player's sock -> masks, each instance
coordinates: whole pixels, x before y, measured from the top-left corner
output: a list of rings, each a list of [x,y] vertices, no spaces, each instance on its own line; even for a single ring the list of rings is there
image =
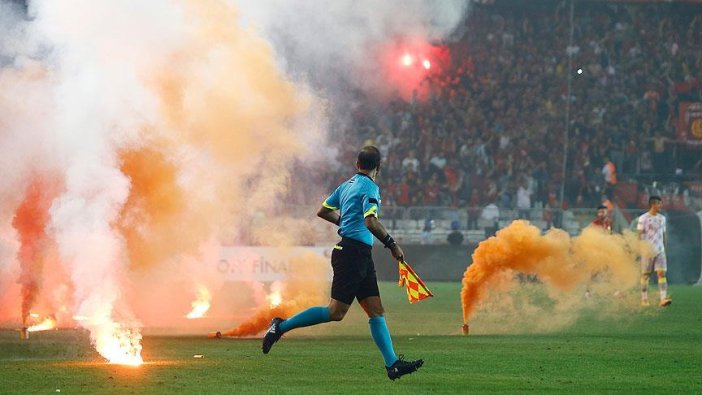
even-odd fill
[[[643,273],[641,277],[641,300],[643,301],[647,301],[648,299],[648,289],[649,279],[650,273]]]
[[[386,367],[392,366],[398,359],[394,351],[392,341],[384,316],[376,316],[369,319],[370,330],[373,340],[380,351],[383,357]]]
[[[667,281],[666,272],[662,271],[660,271],[656,274],[658,274],[658,284],[660,295],[660,300],[662,301],[666,299],[667,299]]]
[[[280,325],[281,332],[286,332],[296,328],[304,327],[329,322],[330,320],[330,315],[329,308],[325,306],[317,306],[308,308],[285,320]]]

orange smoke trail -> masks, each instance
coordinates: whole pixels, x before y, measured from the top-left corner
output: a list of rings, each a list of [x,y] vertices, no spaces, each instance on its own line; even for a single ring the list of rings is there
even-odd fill
[[[48,186],[47,182],[39,177],[34,177],[26,190],[24,199],[15,212],[12,224],[19,234],[20,244],[18,255],[21,271],[19,282],[21,286],[21,307],[22,320],[25,325],[30,312],[40,291],[42,273],[48,240],[45,232],[45,228],[49,220],[49,209],[52,201],[56,194]]]
[[[610,281],[625,289],[635,285],[638,275],[636,261],[637,255],[648,253],[644,244],[639,241],[630,232],[623,235],[611,235],[594,228],[586,228],[579,236],[572,238],[564,231],[554,228],[542,235],[539,229],[525,221],[518,220],[501,230],[493,237],[481,242],[473,254],[473,263],[466,269],[462,283],[461,297],[464,323],[468,323],[490,287],[504,287],[503,275],[509,275],[511,271],[537,276],[546,285],[558,291],[571,291],[578,285],[586,283],[596,273],[602,273]]]
[[[233,337],[238,337],[253,336],[258,334],[268,328],[271,320],[275,317],[281,317],[286,318],[297,312],[300,308],[299,303],[293,301],[289,302],[282,302],[279,306],[264,308],[257,312],[250,318],[236,327],[228,331],[222,332],[220,336]]]
[[[307,253],[291,259],[290,263],[289,282],[277,284],[283,289],[279,289],[274,285],[273,295],[281,294],[282,302],[276,306],[277,298],[270,297],[266,302],[272,303],[261,308],[251,317],[231,330],[221,333],[222,336],[240,337],[256,335],[267,329],[272,318],[276,317],[287,318],[305,308],[326,303],[322,302],[327,298],[328,282],[324,279],[328,270],[328,264],[324,258],[312,253]]]
[[[298,296],[289,300],[284,300],[279,305],[264,307],[260,309],[249,319],[228,331],[222,332],[220,336],[231,337],[241,337],[257,335],[267,329],[271,320],[275,317],[288,318],[303,309],[319,303],[319,296],[309,292],[303,293],[295,289],[294,283],[289,293],[294,293]]]
[[[177,179],[179,168],[167,159],[166,154],[154,148],[143,148],[138,150],[125,151],[121,153],[121,171],[132,180],[130,193],[121,211],[118,227],[125,239],[131,269],[142,268],[159,264],[172,257],[181,254],[195,251],[205,237],[204,225],[200,215],[189,208],[187,194],[179,184]],[[188,231],[183,231],[182,226],[187,223]]]

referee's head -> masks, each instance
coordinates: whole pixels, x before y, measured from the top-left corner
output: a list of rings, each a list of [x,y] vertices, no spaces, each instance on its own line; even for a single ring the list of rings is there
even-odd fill
[[[357,166],[360,170],[364,170],[369,171],[374,170],[380,166],[381,160],[381,155],[379,150],[374,146],[364,146],[361,150],[358,155],[357,162]]]

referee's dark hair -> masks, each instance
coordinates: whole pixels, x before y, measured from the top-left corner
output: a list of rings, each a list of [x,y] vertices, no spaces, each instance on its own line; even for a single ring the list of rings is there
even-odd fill
[[[597,210],[606,209],[608,209],[608,207],[604,205],[599,205],[597,208]]]
[[[650,206],[654,201],[661,202],[662,200],[660,196],[659,196],[654,195],[650,196],[648,201],[649,203]]]
[[[379,150],[374,146],[365,146],[360,151],[357,158],[360,170],[372,170],[376,168],[380,165],[381,159],[381,155]]]

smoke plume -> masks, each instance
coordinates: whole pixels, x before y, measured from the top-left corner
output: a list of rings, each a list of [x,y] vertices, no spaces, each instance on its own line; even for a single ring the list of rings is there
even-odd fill
[[[220,336],[231,337],[243,337],[256,335],[266,329],[274,317],[288,318],[298,312],[308,307],[326,303],[328,299],[328,291],[324,283],[320,282],[320,274],[327,272],[327,263],[318,255],[307,253],[291,259],[291,275],[283,286],[272,291],[277,293],[275,300],[269,296],[266,301],[253,315],[242,322],[237,326],[225,332],[221,332]]]
[[[481,308],[486,312],[485,322],[496,319],[489,314],[500,315],[501,323],[490,323],[486,326],[501,325],[504,332],[508,321],[522,329],[528,328],[537,331],[559,328],[573,323],[583,309],[591,304],[584,298],[586,293],[607,299],[610,310],[626,305],[628,294],[638,282],[639,274],[638,256],[651,254],[650,247],[637,239],[636,235],[628,231],[623,234],[609,234],[595,227],[585,228],[580,235],[571,238],[564,230],[552,229],[542,235],[540,230],[526,221],[518,220],[497,232],[495,236],[480,243],[473,255],[473,262],[465,271],[461,294],[464,323],[468,323]]]
[[[0,0],[0,320],[5,324],[24,320],[30,309],[44,309],[43,315],[56,317],[59,325],[77,325],[88,329],[98,352],[115,363],[140,364],[140,326],[184,326],[192,302],[207,289],[213,305],[208,314],[235,313],[254,322],[268,307],[264,284],[245,277],[240,294],[224,295],[222,276],[212,269],[221,244],[288,246],[309,244],[320,228],[309,223],[315,212],[296,217],[286,214],[291,188],[296,191],[295,207],[319,202],[328,189],[317,182],[330,153],[326,132],[334,109],[345,107],[320,98],[340,87],[337,81],[370,81],[362,75],[377,66],[371,50],[393,36],[408,35],[433,40],[449,34],[462,17],[463,3],[451,1],[440,6],[428,1],[370,3],[366,2],[236,2],[224,0],[122,0],[34,0],[23,6],[7,0]],[[304,306],[325,301],[327,283],[301,287],[304,282],[292,279],[282,287],[284,300],[279,306]],[[296,274],[322,270],[311,256],[294,266]],[[264,327],[256,323],[245,332],[251,335]],[[293,173],[294,168],[314,171]]]
[[[38,178],[34,178],[29,185],[25,193],[24,199],[16,210],[12,223],[19,236],[20,244],[18,255],[21,271],[19,282],[21,286],[22,301],[21,306],[21,315],[23,326],[27,325],[31,310],[36,300],[41,286],[45,262],[49,258],[51,247],[50,241],[46,234],[45,229],[49,219],[49,208],[52,200],[58,193],[56,186],[51,186],[48,181]]]
[[[2,68],[2,118],[3,160],[3,215],[16,211],[15,224],[21,236],[19,254],[21,262],[37,261],[35,249],[47,236],[56,242],[60,261],[69,274],[73,292],[72,313],[78,323],[89,329],[99,352],[112,360],[127,363],[138,360],[139,336],[135,330],[140,324],[129,301],[139,299],[140,279],[165,266],[202,270],[191,263],[194,257],[204,256],[202,249],[236,218],[245,218],[274,205],[287,190],[291,161],[309,154],[302,140],[323,138],[323,124],[304,123],[305,114],[313,107],[314,98],[304,86],[296,86],[278,70],[270,45],[252,32],[237,27],[238,15],[233,7],[221,1],[191,2],[158,1],[150,2],[37,1],[30,4],[28,19],[13,18],[24,36],[12,35],[3,44],[4,55],[13,61]],[[37,203],[21,200],[31,171],[61,181],[65,190],[44,204],[42,212],[28,213]],[[40,284],[39,271],[22,264],[25,314]],[[40,40],[42,51],[21,47]],[[56,176],[36,166],[56,165]],[[181,279],[205,277],[191,273],[181,273]],[[304,130],[295,128],[302,123],[309,127]],[[127,344],[127,350],[118,350],[120,344]]]

